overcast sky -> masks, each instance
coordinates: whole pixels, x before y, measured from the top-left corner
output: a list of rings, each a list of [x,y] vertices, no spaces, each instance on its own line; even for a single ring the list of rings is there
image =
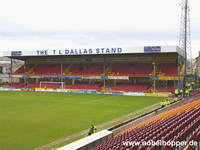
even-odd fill
[[[180,24],[180,4],[183,0],[0,0],[0,56],[2,51],[15,50],[53,49],[98,47],[133,46],[174,45],[178,45],[178,39]],[[193,52],[193,57],[197,56],[200,49],[200,0],[189,0],[191,11],[192,48]]]

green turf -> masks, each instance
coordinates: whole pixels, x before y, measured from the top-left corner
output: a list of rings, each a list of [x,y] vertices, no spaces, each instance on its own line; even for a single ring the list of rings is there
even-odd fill
[[[124,96],[102,95],[96,95],[92,94],[88,95],[79,94],[57,93],[28,92],[0,92],[0,150],[32,150],[38,147],[81,131],[90,128],[88,127],[92,124],[98,125],[134,111],[138,110],[150,105],[160,102],[164,98],[148,97],[138,97]]]

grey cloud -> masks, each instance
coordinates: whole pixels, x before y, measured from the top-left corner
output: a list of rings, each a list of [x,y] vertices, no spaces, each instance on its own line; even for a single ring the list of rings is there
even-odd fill
[[[110,42],[129,41],[133,40],[136,41],[143,41],[147,40],[154,41],[163,40],[170,41],[174,41],[178,40],[178,33],[179,32],[174,29],[158,30],[139,30],[133,29],[105,30],[38,30],[28,29],[21,26],[16,26],[18,27],[17,29],[15,25],[14,27],[15,28],[11,27],[4,29],[0,29],[0,38],[31,38],[33,37],[37,39],[37,37],[40,38],[48,39],[53,40],[69,40],[78,42],[81,44],[106,42],[106,43]],[[192,38],[193,40],[198,39],[200,34],[200,30],[196,29],[192,30]]]
[[[1,30],[0,28],[0,36],[3,37],[27,37],[36,36],[46,38],[53,38],[58,39],[73,38],[71,39],[78,38],[87,38],[91,37],[91,39],[93,38],[102,39],[100,38],[107,39],[116,39],[127,38],[141,39],[143,40],[147,38],[149,39],[150,38],[154,39],[159,38],[165,38],[169,39],[173,38],[173,36],[177,34],[172,31],[170,34],[170,31],[155,31],[133,30],[123,30],[125,29],[119,30],[73,30],[32,30],[22,29],[18,28],[20,29],[15,29]]]

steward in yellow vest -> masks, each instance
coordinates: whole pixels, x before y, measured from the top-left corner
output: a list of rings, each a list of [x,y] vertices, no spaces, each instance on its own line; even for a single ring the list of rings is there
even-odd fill
[[[179,100],[178,97],[174,97],[173,100],[175,102]]]
[[[165,101],[164,100],[160,102],[161,107],[165,107]]]
[[[175,89],[175,96],[178,97],[179,95],[179,89]]]
[[[186,89],[185,91],[185,95],[188,96],[189,96],[189,89]]]
[[[183,96],[183,91],[184,90],[180,89],[180,95]]]

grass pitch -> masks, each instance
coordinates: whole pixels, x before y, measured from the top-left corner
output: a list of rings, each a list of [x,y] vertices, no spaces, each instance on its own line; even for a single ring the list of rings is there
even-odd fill
[[[91,124],[98,125],[117,118],[135,111],[142,109],[146,107],[160,102],[163,98],[153,97],[140,97],[124,96],[102,95],[89,94],[89,95],[78,94],[58,93],[27,92],[0,92],[0,150],[32,150],[43,145],[50,143],[54,141],[79,132],[89,128]]]

